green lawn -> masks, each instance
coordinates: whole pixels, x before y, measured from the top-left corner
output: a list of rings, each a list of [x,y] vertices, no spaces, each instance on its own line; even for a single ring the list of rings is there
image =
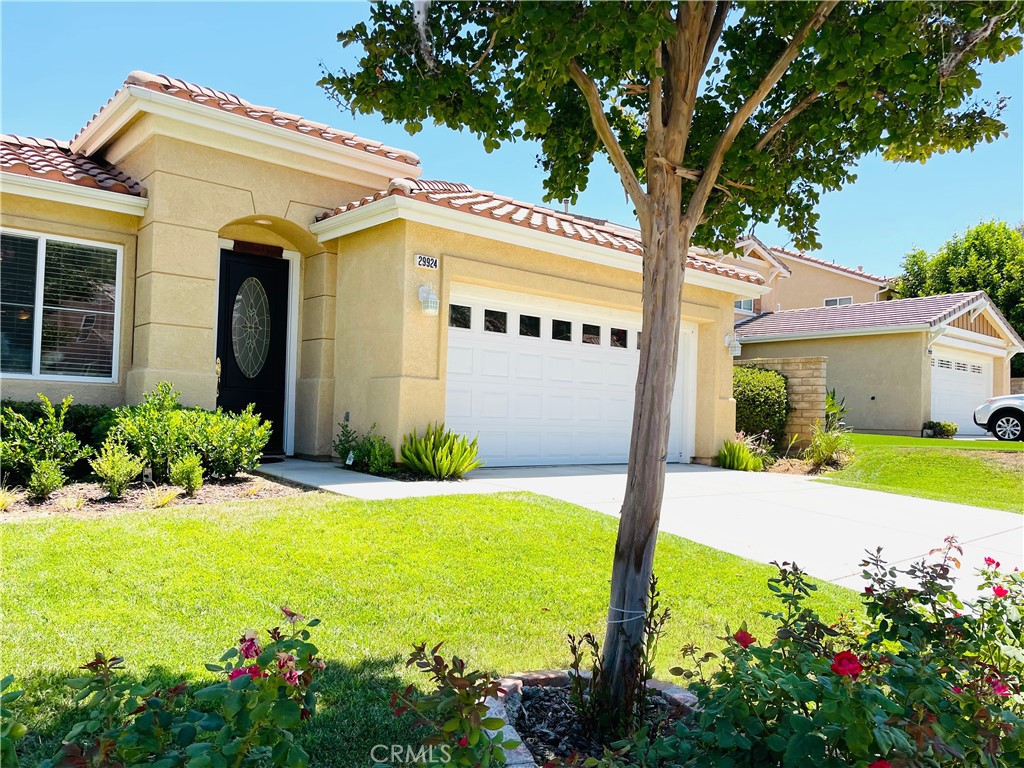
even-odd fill
[[[829,474],[824,481],[850,486],[1023,513],[1024,506],[1024,443],[883,436],[879,435],[853,434],[852,438],[856,447],[856,456],[849,466],[841,471]]]
[[[49,519],[0,524],[0,608],[0,669],[15,673],[28,694],[31,758],[48,755],[74,717],[62,680],[97,650],[123,655],[132,674],[198,683],[214,678],[204,668],[249,627],[268,628],[279,621],[278,605],[285,604],[324,621],[313,636],[329,663],[319,713],[301,735],[317,766],[365,765],[371,745],[413,740],[410,721],[394,721],[386,706],[389,691],[411,677],[401,664],[413,641],[440,641],[477,667],[498,672],[567,666],[566,632],[602,631],[616,519],[529,493],[367,503],[314,494],[302,497],[134,513],[102,519]],[[774,570],[670,535],[662,535],[656,562],[665,604],[675,614],[661,648],[661,670],[679,661],[675,651],[688,641],[716,650],[725,625],[748,621],[754,635],[768,630],[758,613],[771,605],[764,583]],[[827,618],[858,609],[853,592],[825,584],[814,601]]]

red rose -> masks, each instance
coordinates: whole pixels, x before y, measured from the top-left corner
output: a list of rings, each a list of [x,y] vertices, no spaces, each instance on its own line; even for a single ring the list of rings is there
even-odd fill
[[[995,585],[993,588],[993,592],[996,598],[1001,598],[1005,597],[1010,593],[1005,586],[999,585]]]
[[[460,747],[464,747],[468,746],[468,739],[465,735],[459,740],[458,745]]]
[[[891,768],[891,764],[887,761],[883,759],[880,759],[870,764],[867,768]]]
[[[1001,564],[997,561],[990,557],[985,557],[984,560],[985,565],[991,568],[998,569]]]
[[[873,587],[869,586],[864,588],[864,594],[870,596],[874,594],[874,592]]]
[[[746,631],[740,628],[733,636],[733,638],[744,650],[754,643],[758,640]]]
[[[952,686],[952,688],[951,689],[953,693],[958,694],[958,695],[963,693],[963,689],[958,686]]]
[[[840,676],[847,676],[855,680],[863,670],[863,667],[855,654],[848,650],[842,651],[835,656],[830,668],[836,674]]]

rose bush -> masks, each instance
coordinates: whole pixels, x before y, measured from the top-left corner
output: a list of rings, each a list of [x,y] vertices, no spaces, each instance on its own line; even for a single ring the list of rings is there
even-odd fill
[[[207,669],[225,676],[222,681],[194,692],[198,709],[185,706],[186,683],[181,683],[163,691],[155,684],[134,684],[121,679],[124,659],[100,654],[82,667],[89,674],[67,681],[76,692],[74,700],[85,705],[85,717],[68,732],[58,753],[40,768],[126,768],[130,766],[209,768],[234,768],[261,766],[305,767],[309,758],[289,729],[316,713],[316,675],[325,668],[308,630],[320,623],[315,619],[305,622],[303,616],[283,607],[288,627],[266,630],[266,643],[260,644],[258,633],[250,629],[214,664],[206,664]]]

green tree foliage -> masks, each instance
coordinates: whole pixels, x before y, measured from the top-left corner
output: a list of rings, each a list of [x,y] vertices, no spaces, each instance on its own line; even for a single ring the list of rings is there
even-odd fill
[[[672,390],[675,381],[685,254],[693,241],[729,247],[752,223],[776,218],[803,248],[817,246],[818,197],[853,180],[856,161],[876,151],[893,160],[924,161],[937,152],[964,150],[998,137],[1006,128],[1000,117],[1006,101],[983,102],[976,97],[981,63],[1002,60],[1020,50],[1024,3],[976,2],[684,2],[499,2],[419,3],[375,2],[368,20],[338,34],[339,42],[363,49],[355,69],[324,73],[321,85],[344,107],[403,123],[414,134],[428,121],[473,133],[490,152],[505,142],[528,139],[539,143],[547,199],[576,198],[598,153],[610,159],[636,212],[643,239],[643,331],[627,484],[613,565],[610,612],[638,616],[645,608],[662,499]],[[609,623],[604,649],[612,696],[623,701],[641,639],[639,622]]]
[[[932,255],[918,249],[907,254],[903,260],[902,273],[896,283],[896,291],[901,298],[906,298],[960,292],[985,291],[1018,333],[1024,336],[1024,237],[1019,226],[1015,228],[1004,222],[991,221],[981,223],[960,234],[956,234]],[[1012,361],[1013,376],[1024,376],[1024,355],[1017,355]]]

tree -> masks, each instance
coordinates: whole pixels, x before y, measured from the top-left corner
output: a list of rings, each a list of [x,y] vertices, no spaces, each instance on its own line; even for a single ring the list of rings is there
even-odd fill
[[[339,42],[363,48],[357,68],[324,74],[321,84],[339,103],[357,112],[376,112],[416,133],[426,120],[475,133],[489,152],[505,142],[526,139],[539,141],[547,199],[576,198],[598,153],[613,164],[638,218],[643,241],[643,328],[626,489],[615,548],[604,664],[612,702],[624,701],[628,675],[640,645],[644,607],[661,510],[671,397],[675,378],[685,255],[693,239],[710,246],[727,247],[754,222],[776,218],[802,247],[817,247],[815,206],[822,191],[837,189],[854,179],[853,165],[863,155],[880,150],[889,159],[923,161],[936,152],[964,149],[997,138],[1005,127],[999,118],[1006,101],[975,101],[979,61],[998,61],[1020,50],[1021,5],[998,2],[724,2],[483,2],[373,4],[369,20],[338,34]]]
[[[960,235],[956,234],[931,256],[919,249],[910,252],[904,257],[901,274],[896,283],[896,291],[901,298],[984,290],[1019,334],[1024,335],[1024,233],[1021,226],[1012,227],[1006,222],[990,221],[976,225]],[[1024,356],[1016,355],[1011,362],[1012,376],[1024,376]]]

